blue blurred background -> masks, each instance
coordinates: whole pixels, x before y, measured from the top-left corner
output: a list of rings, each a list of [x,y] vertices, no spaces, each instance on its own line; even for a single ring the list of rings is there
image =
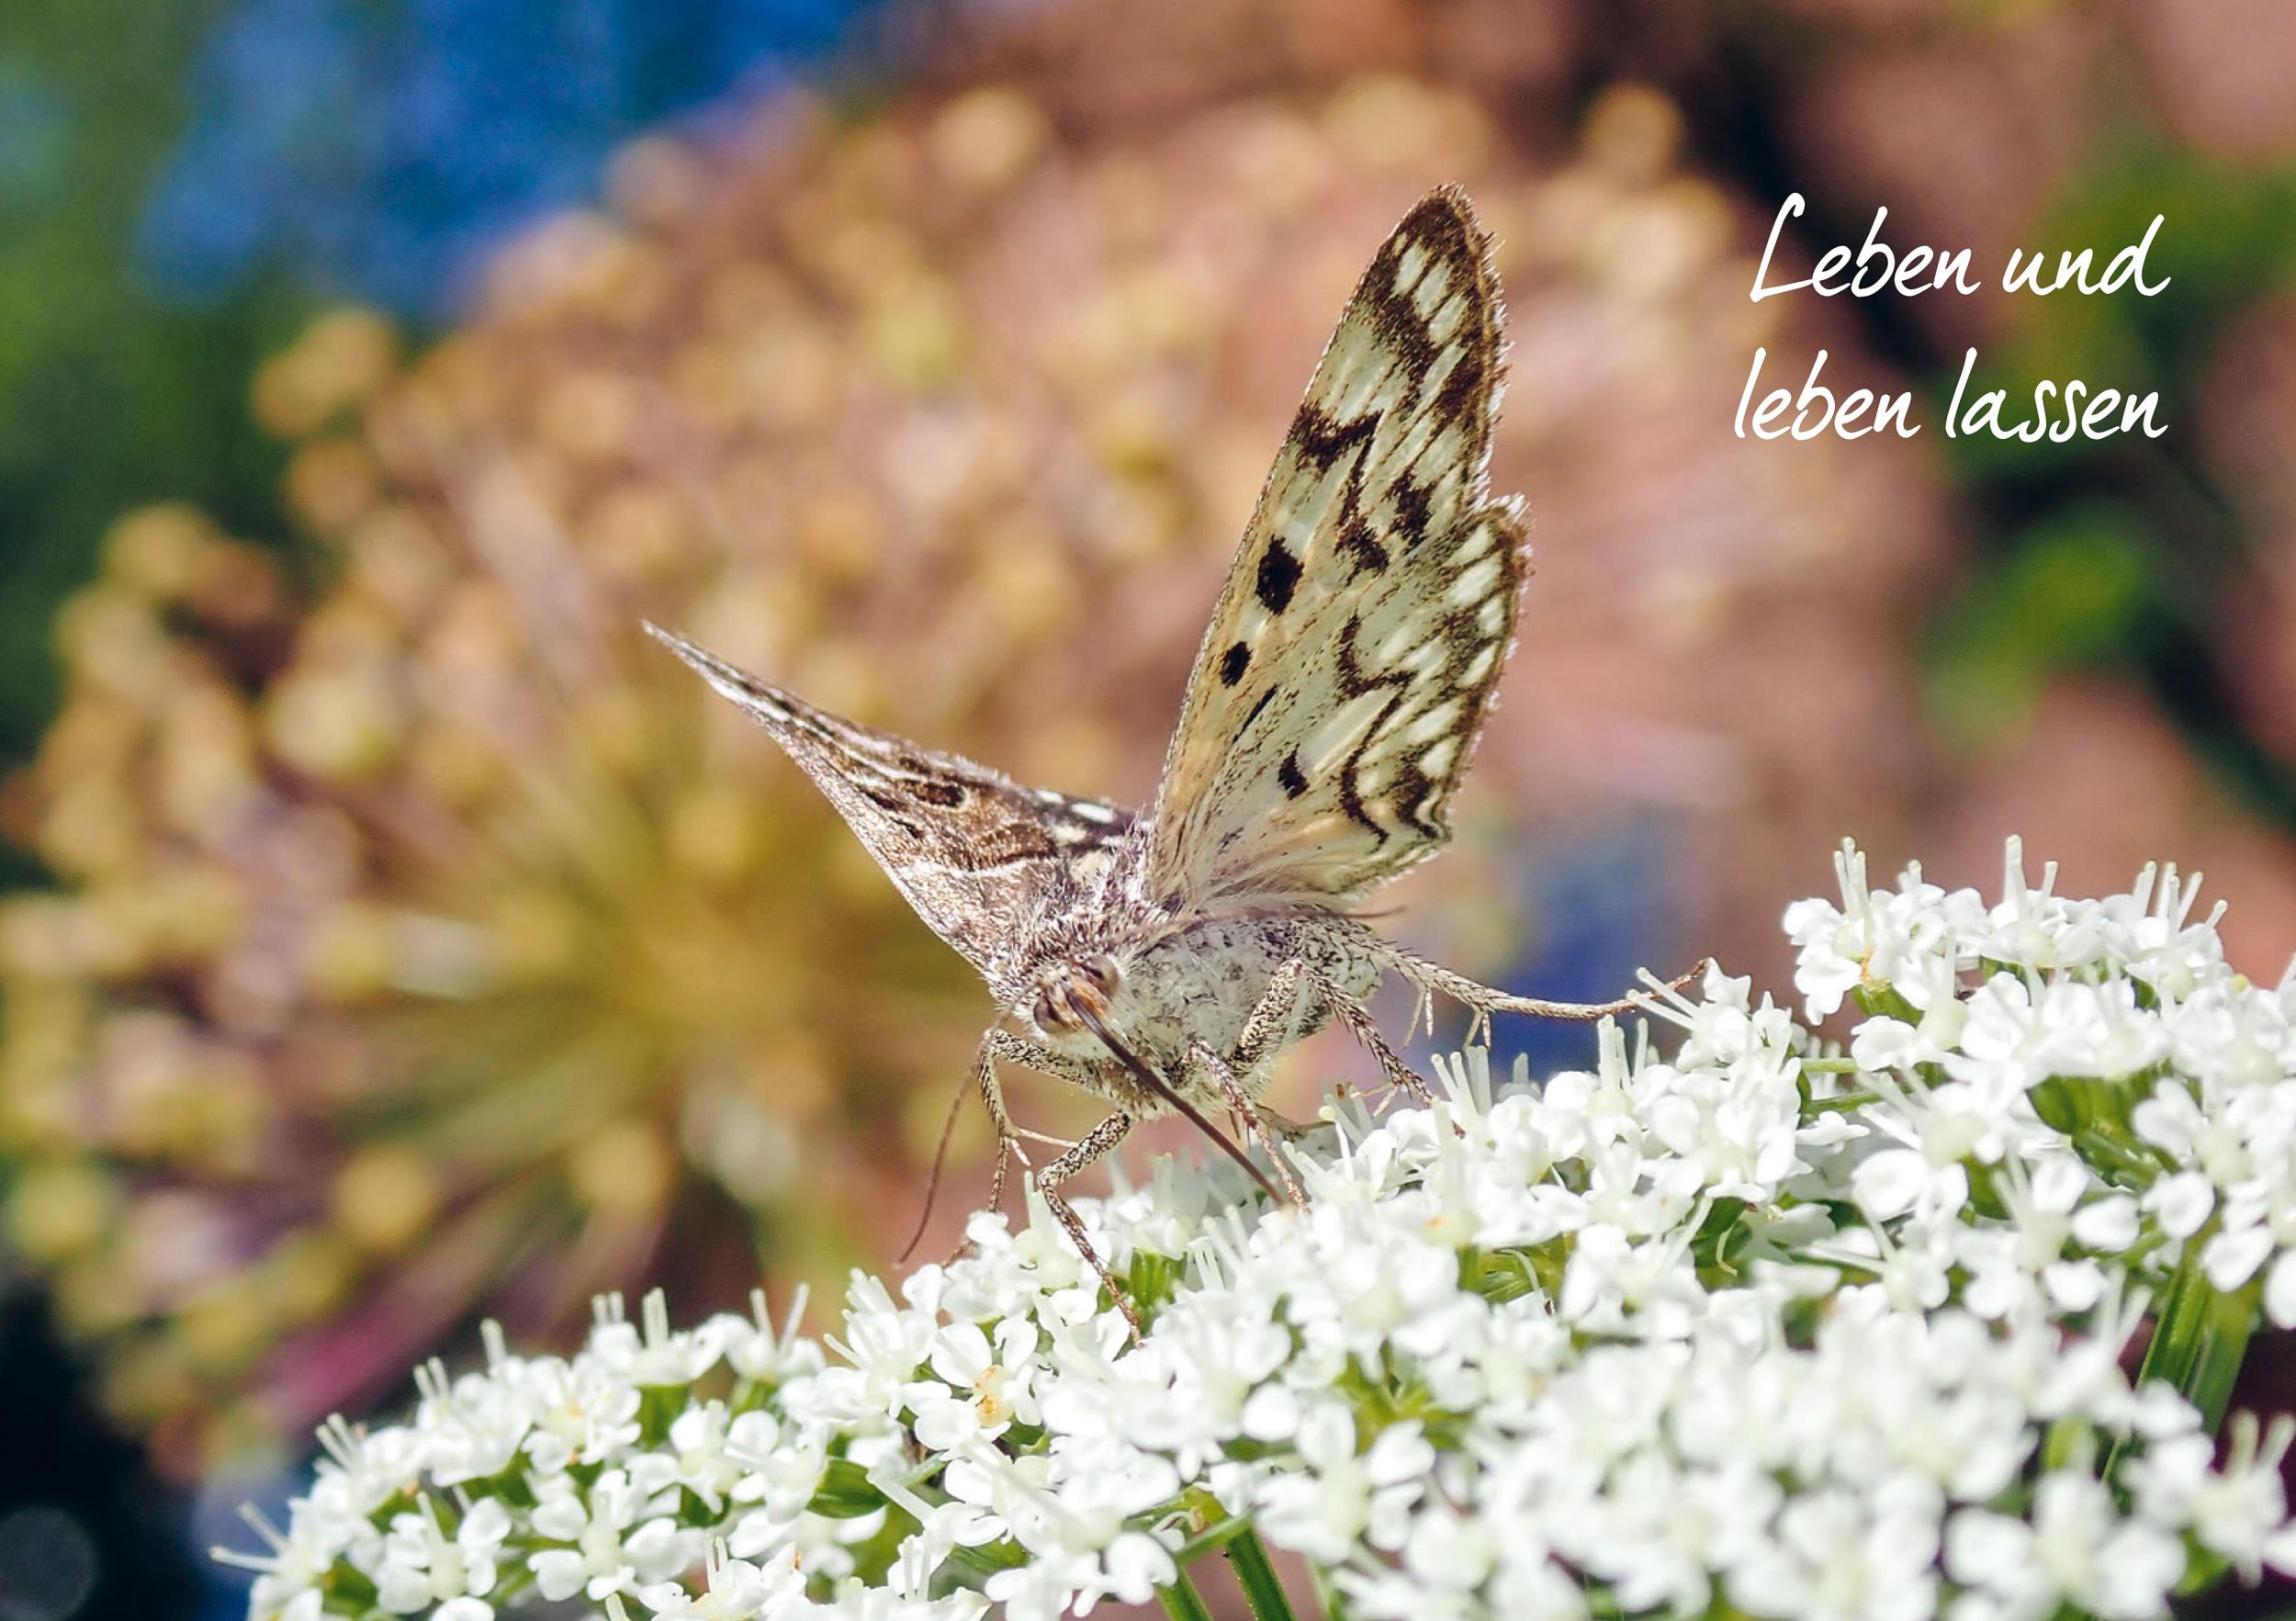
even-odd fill
[[[609,153],[635,132],[684,117],[726,95],[763,96],[834,45],[856,5],[797,0],[438,0],[403,5],[343,0],[256,0],[227,9],[209,28],[186,77],[186,109],[141,205],[136,264],[158,292],[183,300],[212,304],[272,272],[300,287],[374,301],[411,318],[437,319],[456,308],[478,257],[520,224],[592,198]]]
[[[281,447],[259,432],[245,405],[250,377],[317,307],[339,298],[381,305],[420,332],[452,315],[488,249],[549,211],[596,198],[607,156],[634,132],[682,119],[706,121],[722,97],[763,95],[833,47],[861,5],[800,0],[173,0],[161,4],[12,5],[0,18],[0,751],[26,756],[54,697],[46,627],[61,597],[88,575],[96,541],[117,514],[144,499],[190,499],[231,526],[275,527]]]

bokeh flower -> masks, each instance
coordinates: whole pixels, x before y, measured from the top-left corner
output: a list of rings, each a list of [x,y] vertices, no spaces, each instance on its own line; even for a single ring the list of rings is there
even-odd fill
[[[1463,849],[1432,873],[1426,926],[1503,962],[1528,901],[1499,805],[1610,826],[1621,796],[1731,846],[1683,910],[1739,920],[1803,838],[1896,779],[1911,681],[1876,657],[1942,535],[1903,461],[1805,447],[1737,462],[1683,456],[1699,412],[1727,412],[1737,352],[1780,319],[1743,301],[1760,221],[1682,163],[1678,114],[1653,91],[1615,90],[1570,129],[1353,60],[1285,92],[1165,84],[1168,117],[1081,107],[1043,88],[1015,45],[1013,78],[916,92],[854,118],[783,98],[721,151],[642,141],[616,160],[608,210],[560,219],[501,255],[470,321],[410,361],[371,314],[326,317],[254,380],[257,412],[295,447],[286,494],[311,545],[263,550],[167,506],[120,522],[103,574],[62,619],[65,706],[7,814],[60,882],[0,913],[0,1143],[12,1162],[8,1241],[53,1277],[65,1322],[102,1353],[106,1397],[175,1466],[372,1398],[402,1366],[491,1312],[523,1334],[565,1327],[594,1291],[666,1278],[688,1300],[729,1299],[756,1271],[816,1278],[898,1245],[917,1210],[917,1169],[987,1007],[787,762],[636,633],[641,616],[670,624],[827,705],[1059,787],[1145,800],[1202,616],[1317,346],[1368,247],[1425,186],[1464,181],[1500,234],[1517,358],[1494,477],[1531,493],[1551,546]],[[1861,771],[1810,757],[1818,730],[1876,740]],[[1808,636],[1751,638],[1735,627],[1792,613]],[[1883,562],[1829,573],[1855,544]]]

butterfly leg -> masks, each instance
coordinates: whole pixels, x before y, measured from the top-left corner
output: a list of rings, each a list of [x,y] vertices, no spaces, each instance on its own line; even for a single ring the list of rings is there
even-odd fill
[[[1211,1076],[1228,1107],[1242,1120],[1266,1154],[1292,1205],[1303,1208],[1308,1201],[1266,1120],[1239,1080],[1237,1072],[1204,1041],[1197,1041],[1190,1045],[1190,1058]],[[1252,1065],[1245,1065],[1244,1073],[1251,1073]]]
[[[1256,1074],[1282,1050],[1298,1032],[1300,997],[1308,991],[1328,1002],[1333,989],[1314,973],[1306,958],[1294,956],[1279,963],[1249,1016],[1225,1066],[1210,1066],[1230,1104],[1267,1149],[1296,1199],[1299,1194],[1298,1185],[1269,1139],[1270,1133],[1288,1140],[1302,1136],[1308,1128],[1286,1120],[1260,1104],[1247,1109],[1236,1106],[1235,1094],[1242,1092],[1234,1078]]]
[[[987,1210],[1001,1210],[1011,1162],[1017,1155],[1025,1168],[1030,1164],[1026,1152],[1019,1146],[1024,1135],[1041,1141],[1056,1141],[1017,1128],[1007,1110],[996,1068],[997,1061],[1013,1063],[1082,1086],[1089,1085],[1090,1066],[1078,1060],[1029,1041],[1004,1030],[992,1030],[985,1035],[976,1059],[977,1080],[996,1139],[996,1154]]]
[[[1279,963],[1246,1020],[1231,1057],[1236,1073],[1250,1075],[1276,1055],[1294,1030],[1300,996],[1311,972],[1306,959],[1294,956]]]
[[[1489,1042],[1491,1017],[1495,1012],[1521,1013],[1532,1017],[1582,1021],[1618,1017],[1643,1010],[1646,994],[1638,992],[1612,1002],[1594,1004],[1562,1002],[1512,995],[1480,984],[1366,930],[1359,936],[1383,963],[1401,974],[1424,996],[1440,995],[1469,1009],[1474,1017],[1466,1039],[1470,1042]],[[1706,963],[1703,961],[1667,985],[1679,991],[1704,973]]]
[[[1142,1329],[1127,1295],[1093,1246],[1079,1215],[1056,1189],[1114,1148],[1131,1130],[1134,1118],[1120,1110],[1108,1116],[1069,1149],[1034,1175],[1036,1189],[1086,1261],[1091,1266],[1130,1325],[1136,1343],[1142,1335]]]
[[[1316,983],[1328,1004],[1357,1041],[1373,1055],[1391,1086],[1399,1086],[1420,1103],[1432,1104],[1435,1098],[1425,1079],[1410,1067],[1387,1041],[1363,1002],[1319,975]]]

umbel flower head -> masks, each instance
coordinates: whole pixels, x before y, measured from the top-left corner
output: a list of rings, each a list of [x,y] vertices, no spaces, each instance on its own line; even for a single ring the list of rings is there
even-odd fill
[[[427,1371],[411,1421],[375,1431],[332,1425],[315,1482],[256,1555],[251,1621],[394,1613],[476,1621],[543,1599],[612,1616],[1055,1616],[1114,1599],[1190,1614],[1189,1561],[1227,1547],[1260,1615],[1285,1614],[1264,1549],[1293,1550],[1352,1616],[1738,1615],[1839,1618],[2154,1616],[2174,1593],[2296,1567],[2280,1469],[2296,1422],[2234,1415],[2218,1449],[2231,1356],[2260,1322],[2296,1326],[2296,976],[2266,989],[2228,969],[2188,881],[2149,871],[2128,894],[2084,902],[2028,886],[2013,845],[1998,901],[1905,879],[1876,891],[1847,851],[1840,895],[1788,913],[1813,1016],[1857,999],[1846,1052],[1716,970],[1695,997],[1656,1001],[1674,1052],[1608,1030],[1597,1068],[1496,1089],[1480,1049],[1441,1067],[1446,1101],[1381,1117],[1345,1098],[1296,1154],[1311,1205],[1270,1208],[1232,1166],[1161,1162],[1148,1185],[1088,1207],[1093,1237],[1150,1320],[1140,1342],[1041,1209],[1018,1231],[984,1213],[969,1256],[886,1283],[857,1273],[836,1330],[816,1343],[758,1312],[674,1333],[658,1295],[634,1327],[611,1300],[572,1358],[518,1356],[497,1336],[480,1372]],[[2150,1342],[2133,1378],[2126,1353],[2149,1314]]]
[[[6,810],[61,885],[0,908],[0,1130],[8,1244],[52,1276],[66,1325],[102,1350],[107,1399],[186,1470],[225,1435],[287,1431],[379,1393],[399,1368],[488,1311],[540,1336],[599,1290],[667,1278],[685,1299],[735,1298],[763,1253],[780,1276],[836,1276],[859,1250],[890,1250],[916,1209],[914,1167],[985,1010],[962,967],[917,924],[800,776],[636,632],[645,616],[680,628],[825,704],[1059,787],[1143,799],[1218,576],[1347,278],[1403,204],[1435,181],[1465,181],[1501,231],[1523,373],[1570,386],[1569,402],[1518,388],[1497,454],[1568,524],[1585,449],[1682,405],[1683,345],[1735,348],[1742,251],[1719,193],[1675,167],[1673,113],[1653,94],[1624,91],[1596,107],[1579,155],[1535,167],[1473,100],[1384,76],[1297,98],[1247,96],[1110,137],[1007,88],[908,97],[850,123],[780,102],[737,148],[707,162],[652,141],[618,165],[613,213],[560,220],[504,257],[486,309],[411,364],[369,316],[331,315],[256,379],[257,411],[296,445],[287,492],[321,546],[299,574],[174,507],[124,519],[101,577],[61,620],[64,709]],[[1573,525],[1624,543],[1672,531],[1671,501],[1795,555],[1906,522],[1919,503],[1827,486],[1823,458],[1799,456]],[[1644,657],[1629,606],[1564,659],[1563,691]],[[1754,753],[1799,760],[1804,721],[1765,704],[1732,713],[1784,716]]]

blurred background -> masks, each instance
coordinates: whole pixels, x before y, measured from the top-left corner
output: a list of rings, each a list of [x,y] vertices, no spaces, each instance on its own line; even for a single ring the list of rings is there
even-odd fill
[[[941,1114],[990,1008],[787,762],[634,631],[650,615],[836,709],[1064,789],[1147,798],[1195,643],[1276,443],[1353,277],[1421,189],[1462,181],[1498,235],[1514,355],[1493,478],[1529,495],[1539,561],[1518,654],[1446,857],[1398,890],[1392,928],[1458,966],[1538,995],[1598,997],[1706,951],[1788,996],[1780,906],[1829,887],[1837,840],[1990,888],[2009,831],[2091,893],[2158,857],[2208,872],[2238,964],[2277,979],[2296,943],[2296,21],[2277,0],[1755,0],[1714,9],[1574,0],[1041,0],[951,6],[794,0],[17,0],[0,13],[0,1618],[234,1615],[240,1589],[196,1550],[248,1537],[228,1507],[285,1490],[317,1419],[397,1403],[419,1357],[467,1354],[487,1315],[524,1341],[568,1341],[596,1289],[668,1285],[681,1318],[810,1280],[818,1311],[908,1235]],[[1989,284],[2010,247],[2116,249],[2167,215],[2150,261],[2161,298],[1747,298],[1771,218],[1789,190],[1811,199],[1780,252],[1801,268],[1889,207],[1889,241],[1970,248]],[[2020,400],[2041,376],[2159,393],[2167,435],[2054,445],[1944,439],[1937,425],[1965,346]],[[1729,432],[1754,347],[1791,388],[1823,344],[1829,384],[1917,390],[1921,437],[1761,444]],[[946,1247],[985,1186],[985,1123],[965,1115],[927,1245]],[[1356,1060],[1321,1044],[1286,1079],[1295,1109]],[[1579,1057],[1583,1031],[1502,1029],[1542,1064]],[[1023,1079],[1023,1118],[1056,1130],[1084,1110]]]

